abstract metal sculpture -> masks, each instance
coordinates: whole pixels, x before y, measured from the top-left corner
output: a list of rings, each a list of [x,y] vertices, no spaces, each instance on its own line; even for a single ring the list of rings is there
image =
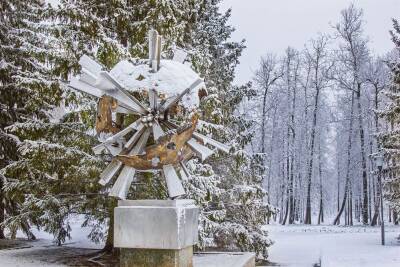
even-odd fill
[[[118,176],[109,194],[120,199],[125,199],[131,184],[137,171],[148,171],[161,170],[166,180],[169,197],[174,198],[184,195],[185,191],[179,178],[186,180],[190,176],[185,165],[186,161],[197,155],[202,161],[214,152],[205,145],[207,144],[228,153],[229,147],[195,131],[199,120],[194,108],[199,102],[192,99],[205,92],[204,83],[190,68],[182,63],[185,57],[182,51],[176,52],[173,60],[161,60],[161,36],[154,30],[149,32],[149,60],[138,60],[136,64],[126,61],[119,62],[109,73],[98,63],[85,55],[79,61],[83,71],[78,77],[72,77],[69,87],[99,98],[96,124],[96,128],[101,144],[94,147],[93,151],[97,154],[108,153],[115,156],[101,174],[99,183],[106,186],[114,176]],[[171,115],[178,106],[193,114],[190,122],[179,126],[176,121],[171,121]],[[114,120],[119,114],[130,114],[137,119],[124,128],[122,123]],[[148,94],[148,103],[141,103],[132,93],[139,92]],[[184,96],[190,99],[189,104],[182,104]],[[181,76],[175,72],[185,72]],[[174,86],[176,90],[169,88]]]

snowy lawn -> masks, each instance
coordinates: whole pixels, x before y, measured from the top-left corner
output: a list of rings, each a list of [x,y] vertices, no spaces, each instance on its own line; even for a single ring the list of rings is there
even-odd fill
[[[297,225],[289,226],[269,225],[265,228],[269,231],[271,239],[276,242],[270,247],[269,254],[270,254],[269,261],[284,266],[308,266],[337,267],[400,267],[400,244],[397,239],[400,233],[400,227],[396,226],[392,226],[386,227],[386,246],[381,246],[380,231],[380,227],[371,227],[355,226],[351,227],[335,226],[311,226]]]
[[[87,236],[89,232],[89,228],[81,228],[82,219],[78,218],[74,218],[71,226],[72,230],[71,235],[72,239],[67,241],[64,245],[60,247],[54,244],[52,236],[44,232],[33,229],[34,234],[39,239],[36,241],[31,241],[21,240],[26,237],[19,231],[17,237],[22,238],[15,241],[7,240],[4,242],[0,241],[0,267],[35,267],[44,266],[48,267],[63,266],[99,266],[99,265],[87,260],[96,256],[98,249],[102,248],[103,244],[95,244],[88,240]],[[1,243],[7,244],[1,250]],[[7,247],[10,242],[13,246]]]
[[[294,225],[290,226],[268,225],[266,227],[275,243],[269,249],[270,256],[268,260],[279,266],[310,267],[314,266],[331,267],[400,267],[400,244],[397,239],[400,233],[400,226],[386,226],[386,246],[380,246],[380,228],[357,226],[350,227],[336,226],[314,226]],[[61,248],[54,245],[51,241],[52,237],[46,233],[40,232],[34,232],[40,240],[23,244],[19,249],[12,248],[0,250],[0,267],[29,266],[64,266],[80,262],[88,266],[95,266],[97,265],[87,261],[88,255],[93,254],[97,249],[101,248],[103,244],[96,245],[87,240],[88,229],[80,228],[79,220],[73,225],[72,234],[72,240],[68,240],[66,244]]]

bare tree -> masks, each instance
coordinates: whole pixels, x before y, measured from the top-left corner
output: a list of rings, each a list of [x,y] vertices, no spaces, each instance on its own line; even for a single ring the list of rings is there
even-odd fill
[[[311,65],[312,73],[312,86],[315,90],[314,105],[312,116],[312,121],[310,137],[310,142],[309,159],[306,177],[307,186],[306,209],[304,223],[307,224],[311,224],[311,193],[312,177],[315,149],[315,142],[317,123],[317,118],[319,107],[319,102],[321,91],[328,86],[329,80],[329,72],[332,65],[329,61],[329,55],[327,50],[328,40],[328,36],[321,35],[316,39],[310,41],[310,45],[306,48],[305,55],[308,58]]]
[[[346,166],[345,185],[343,193],[343,199],[338,213],[334,220],[333,224],[338,225],[340,221],[340,218],[345,208],[347,201],[351,184],[350,175],[351,152],[353,141],[352,143],[353,128],[353,124],[354,102],[354,92],[352,92],[351,95],[351,100],[349,124],[348,138],[347,145],[347,151]]]
[[[266,154],[266,127],[267,121],[268,105],[267,101],[271,88],[283,75],[282,71],[275,56],[272,54],[267,54],[266,56],[261,58],[260,63],[259,69],[256,71],[254,79],[258,87],[262,97],[261,129],[261,153]],[[273,142],[271,142],[269,152],[269,166],[267,176],[267,189],[268,197],[267,201],[270,203],[270,182],[271,172],[269,171],[271,168],[272,160],[271,156],[273,151]],[[273,116],[272,139],[274,139],[275,115]],[[274,114],[276,114],[276,105],[275,105]]]
[[[367,46],[367,39],[363,37],[363,23],[362,18],[363,12],[352,4],[341,12],[341,20],[335,27],[337,36],[341,41],[338,57],[341,64],[342,72],[338,77],[337,81],[341,87],[352,91],[355,93],[360,141],[360,148],[362,172],[362,192],[363,196],[362,215],[362,220],[364,224],[368,224],[368,186],[367,167],[365,143],[365,139],[361,101],[361,95],[363,91],[364,82],[362,72],[368,59],[369,54]]]
[[[261,58],[260,63],[259,69],[255,72],[255,81],[258,86],[261,90],[262,94],[262,103],[261,126],[261,152],[264,153],[266,152],[266,140],[265,142],[266,134],[266,124],[268,108],[267,103],[268,94],[271,88],[277,81],[277,80],[283,76],[282,70],[277,68],[279,68],[276,58],[273,54],[267,54],[266,56]]]

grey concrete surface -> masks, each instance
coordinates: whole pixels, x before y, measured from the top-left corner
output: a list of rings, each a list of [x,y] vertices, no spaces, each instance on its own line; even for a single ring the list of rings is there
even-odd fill
[[[209,252],[205,253],[195,253],[193,259],[193,266],[196,267],[255,267],[255,257],[254,253],[244,252],[223,252],[219,253],[213,252]]]
[[[198,240],[198,209],[194,204],[194,200],[125,200],[119,202],[119,206],[115,208],[114,217],[114,246],[121,248],[136,248],[159,249],[167,249],[178,250],[196,244]]]
[[[189,247],[178,250],[158,249],[143,249],[121,248],[120,253],[120,267],[151,267],[155,266],[160,267],[193,267],[193,246],[189,246]]]

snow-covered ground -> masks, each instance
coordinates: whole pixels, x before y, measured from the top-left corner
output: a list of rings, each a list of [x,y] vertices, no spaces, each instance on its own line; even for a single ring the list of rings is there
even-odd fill
[[[289,226],[269,225],[266,227],[275,243],[269,249],[270,256],[268,260],[280,266],[310,267],[314,266],[331,267],[400,267],[400,244],[397,238],[400,234],[400,226],[386,226],[386,246],[380,246],[380,227],[371,227],[355,226],[351,227],[335,226],[315,226],[293,225]],[[52,237],[46,233],[40,232],[35,233],[39,240],[34,242],[30,242],[19,249],[10,249],[0,250],[0,267],[65,266],[65,263],[93,252],[97,249],[101,248],[103,244],[96,245],[87,240],[88,229],[81,228],[78,218],[77,222],[73,224],[72,237],[62,248],[58,247],[52,243]]]
[[[88,239],[87,236],[90,229],[81,227],[82,219],[78,217],[72,219],[71,229],[72,227],[71,240],[67,239],[66,243],[59,247],[53,241],[53,236],[45,232],[33,229],[33,232],[38,240],[34,241],[27,241],[16,248],[4,249],[0,249],[0,267],[39,267],[44,266],[48,267],[63,266],[69,266],[65,263],[77,264],[73,266],[78,266],[82,257],[87,257],[86,255],[96,252],[96,250],[102,248],[103,244],[95,244]],[[25,238],[20,231],[17,235],[18,238]]]
[[[400,244],[397,239],[400,233],[400,227],[396,226],[392,226],[386,227],[386,245],[382,247],[380,236],[380,228],[376,227],[372,227],[354,226],[350,227],[336,226],[311,226],[297,225],[289,226],[269,225],[265,228],[269,231],[271,239],[276,243],[270,247],[269,253],[270,255],[269,260],[274,263],[284,266],[296,266],[300,267],[304,266],[341,267],[400,267]]]

